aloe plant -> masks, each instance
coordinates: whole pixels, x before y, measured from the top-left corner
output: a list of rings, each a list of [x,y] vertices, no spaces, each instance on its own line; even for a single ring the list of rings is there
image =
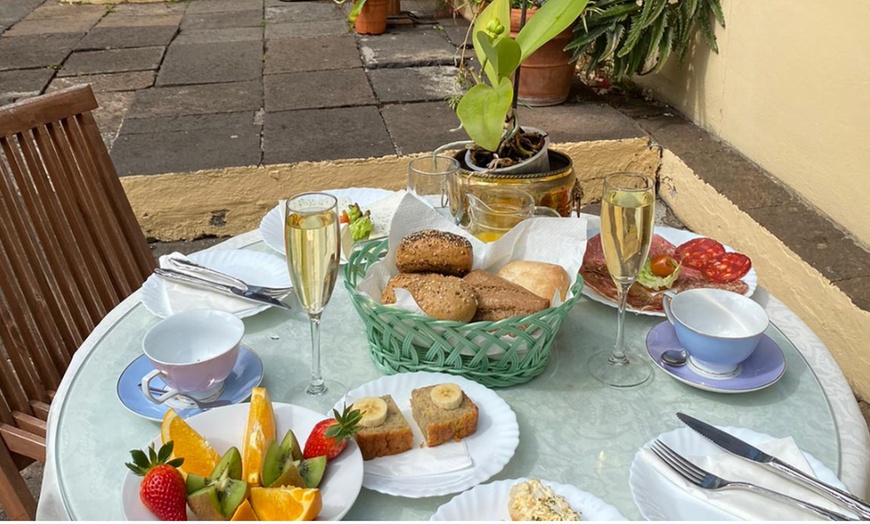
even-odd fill
[[[581,14],[589,0],[548,0],[522,28],[514,39],[510,35],[510,0],[493,0],[475,19],[472,32],[475,53],[482,67],[483,76],[473,75],[476,84],[463,95],[456,109],[457,115],[465,131],[476,145],[488,151],[497,151],[502,144],[516,133],[519,128],[517,121],[513,86],[510,78],[520,66],[532,53],[572,24]]]

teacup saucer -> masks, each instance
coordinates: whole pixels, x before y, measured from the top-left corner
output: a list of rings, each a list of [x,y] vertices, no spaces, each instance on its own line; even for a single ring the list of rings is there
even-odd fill
[[[161,421],[170,407],[174,408],[183,419],[205,411],[198,408],[182,409],[182,405],[169,403],[157,404],[147,399],[140,389],[141,379],[154,368],[144,353],[131,362],[119,377],[116,390],[121,403],[130,411],[149,420]],[[233,404],[242,402],[250,396],[252,389],[262,382],[264,368],[260,357],[250,348],[242,344],[240,348],[239,356],[231,373],[224,383],[224,387],[220,395],[212,400],[227,401]],[[155,387],[165,387],[160,377],[155,377],[151,383]]]
[[[698,373],[693,366],[687,365],[677,367],[664,364],[661,360],[662,353],[667,350],[681,348],[673,327],[669,322],[665,321],[652,328],[646,337],[646,346],[653,363],[675,379],[693,387],[704,390],[723,393],[739,393],[756,391],[774,384],[784,375],[786,367],[784,355],[778,344],[767,335],[763,335],[758,347],[739,367],[739,372],[730,378],[712,377],[707,374]]]

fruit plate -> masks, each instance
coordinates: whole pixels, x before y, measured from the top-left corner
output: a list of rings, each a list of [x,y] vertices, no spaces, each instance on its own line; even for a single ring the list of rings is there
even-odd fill
[[[340,520],[349,510],[358,496],[363,480],[363,463],[360,451],[355,442],[350,442],[342,454],[328,463],[326,471],[320,486],[324,506],[316,520]],[[187,423],[196,430],[221,454],[232,446],[237,446],[241,451],[250,403],[245,403],[213,409],[186,419]],[[314,425],[325,417],[317,412],[293,405],[273,402],[278,438],[291,428],[298,437],[302,446]],[[122,490],[122,510],[126,520],[159,520],[140,503],[138,491],[141,478],[128,471],[123,479]],[[159,446],[161,440],[158,435],[152,442]],[[188,508],[188,519],[197,519]],[[147,443],[139,448],[147,447]]]
[[[459,376],[440,373],[418,372],[385,376],[363,385],[349,392],[346,397],[348,405],[360,397],[390,395],[402,411],[415,433],[412,450],[403,454],[366,461],[363,484],[366,488],[390,495],[416,498],[445,495],[466,490],[490,478],[502,470],[512,457],[519,442],[519,431],[516,416],[507,403],[495,392],[477,383]],[[471,466],[432,474],[440,465],[431,463],[434,459],[420,452],[424,450],[422,437],[411,415],[410,400],[412,389],[445,382],[457,383],[479,409],[479,418],[476,432],[463,440]],[[407,460],[411,453],[424,456],[417,465],[416,475],[395,475],[373,474],[375,466],[382,471]],[[336,410],[341,408],[343,401],[336,404]],[[431,448],[436,457],[440,450]]]
[[[429,520],[434,521],[511,521],[508,506],[510,490],[516,484],[529,479],[522,479],[503,480],[477,486],[470,490],[456,496],[448,502],[439,507]],[[597,497],[574,486],[556,483],[541,479],[542,484],[551,488],[555,494],[564,497],[573,510],[581,514],[582,520],[595,521],[623,521],[628,520],[616,508]]]
[[[689,231],[661,226],[656,226],[653,233],[659,235],[676,246],[680,245],[688,241],[702,236]],[[617,302],[602,295],[588,285],[583,288],[582,294],[592,300],[615,308],[618,306]],[[757,287],[757,274],[754,267],[741,279],[747,284],[748,288],[744,295],[748,297],[753,295]],[[600,233],[600,218],[592,215],[583,215],[588,219],[587,226],[587,239],[591,238]],[[643,315],[663,317],[665,313],[658,311],[639,310],[627,305],[627,311]],[[732,252],[735,250],[729,246],[724,245],[726,252]]]

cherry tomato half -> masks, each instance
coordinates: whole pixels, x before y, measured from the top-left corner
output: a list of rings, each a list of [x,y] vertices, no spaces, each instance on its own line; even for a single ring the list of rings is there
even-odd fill
[[[654,275],[662,278],[670,276],[676,269],[677,263],[673,258],[666,254],[662,254],[654,257],[651,261],[651,270]]]
[[[342,211],[342,212],[339,218],[339,222],[342,223],[349,223],[349,217],[347,211]]]

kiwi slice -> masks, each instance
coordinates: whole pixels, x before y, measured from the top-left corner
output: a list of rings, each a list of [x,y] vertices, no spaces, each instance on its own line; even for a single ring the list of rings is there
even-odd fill
[[[242,480],[242,459],[241,454],[237,448],[233,446],[225,452],[209,477],[208,481],[216,481],[220,479],[226,470],[230,479]]]
[[[316,457],[295,462],[297,468],[306,488],[317,488],[321,482],[326,469],[327,461],[326,455]]]
[[[188,493],[187,502],[195,514],[202,520],[226,520],[232,516],[238,507],[248,496],[248,484],[240,479],[242,474],[241,455],[236,447],[232,447],[225,453],[208,478],[193,474],[189,474],[185,484]]]
[[[208,485],[209,481],[208,479],[200,475],[192,473],[188,473],[186,480],[186,491],[188,495],[192,494],[204,488]]]
[[[199,519],[205,521],[214,521],[227,520],[222,511],[218,493],[215,485],[209,485],[187,496],[187,503]]]
[[[271,442],[264,457],[261,475],[263,486],[268,487],[290,486],[305,487],[304,479],[300,474],[294,461],[299,461],[302,457],[302,451],[293,432],[289,430],[285,435],[280,445],[276,441]]]

